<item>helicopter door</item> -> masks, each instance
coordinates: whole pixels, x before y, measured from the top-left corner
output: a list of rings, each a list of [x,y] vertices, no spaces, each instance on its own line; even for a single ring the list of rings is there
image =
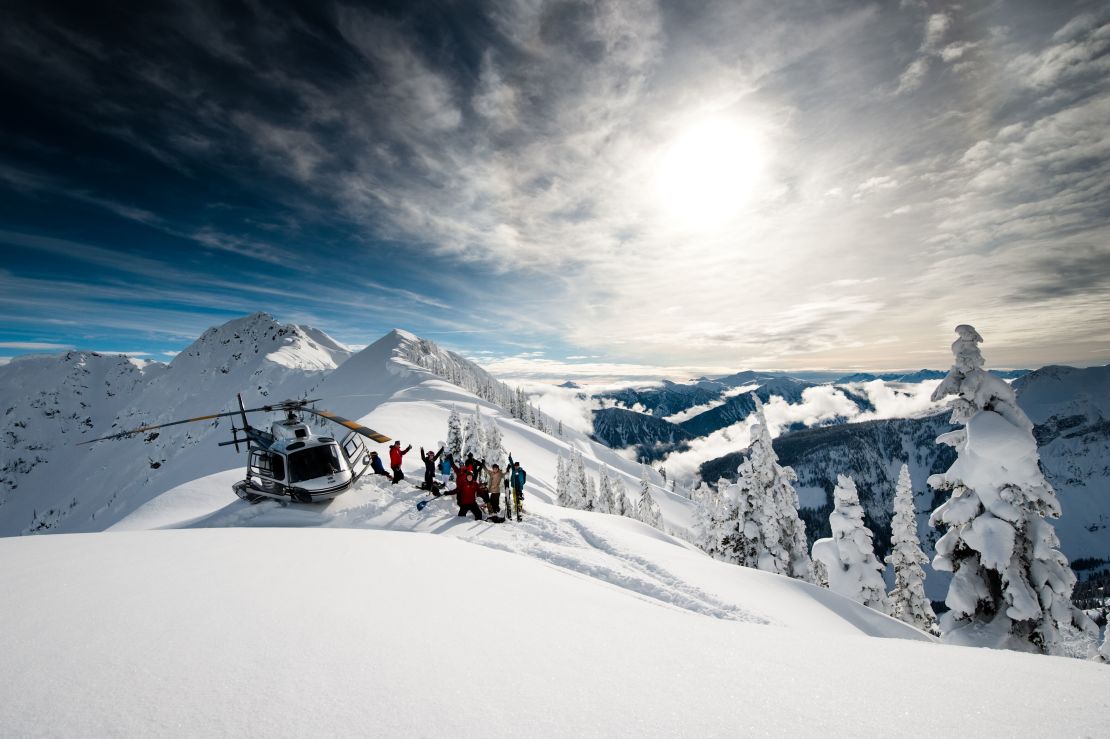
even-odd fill
[[[285,468],[284,459],[281,455],[262,450],[252,450],[249,459],[249,476],[256,476],[260,487],[266,490],[280,489],[280,484],[285,478]]]
[[[351,432],[342,440],[342,446],[344,453],[348,460],[354,477],[357,478],[361,476],[369,466],[370,462],[369,453],[361,436],[355,432]]]

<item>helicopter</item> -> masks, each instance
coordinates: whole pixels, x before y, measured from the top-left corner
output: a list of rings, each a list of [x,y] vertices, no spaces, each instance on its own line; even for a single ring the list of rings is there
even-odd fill
[[[288,400],[251,409],[245,408],[241,394],[237,394],[239,410],[205,415],[127,430],[83,442],[79,446],[100,441],[123,439],[165,427],[238,415],[242,421],[242,428],[237,428],[232,419],[232,440],[220,442],[218,446],[234,445],[237,452],[245,445],[248,456],[246,478],[235,483],[233,489],[237,496],[251,503],[271,499],[309,503],[331,500],[351,487],[369,469],[371,458],[363,437],[382,444],[391,441],[389,437],[329,411],[309,407],[320,399]],[[301,418],[306,412],[347,428],[350,432],[340,441],[328,436],[315,436]],[[269,432],[249,425],[246,414],[256,412],[284,412],[285,419],[272,422]]]

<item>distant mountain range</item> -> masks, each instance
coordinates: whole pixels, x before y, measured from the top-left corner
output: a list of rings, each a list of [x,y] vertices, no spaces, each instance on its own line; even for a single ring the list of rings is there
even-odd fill
[[[888,543],[893,494],[900,464],[909,464],[919,516],[919,530],[928,553],[940,532],[927,525],[928,514],[944,500],[926,485],[928,475],[946,470],[955,459],[952,448],[935,443],[936,437],[954,428],[946,412],[924,417],[847,423],[786,433],[773,441],[781,462],[794,468],[798,476],[797,487],[810,540],[828,535],[829,502],[838,474],[849,474],[855,479],[868,522],[876,534],[876,547],[882,553]],[[1070,559],[1094,563],[1110,560],[1110,366],[1083,368],[1051,366],[1022,375],[1013,385],[1020,405],[1034,423],[1044,475],[1057,491],[1064,512],[1055,524],[1065,553]],[[702,480],[732,479],[745,454],[738,451],[704,463],[698,471]]]

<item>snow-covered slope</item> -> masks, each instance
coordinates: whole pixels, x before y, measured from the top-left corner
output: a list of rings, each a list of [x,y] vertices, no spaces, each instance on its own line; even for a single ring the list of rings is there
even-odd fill
[[[790,734],[860,735],[891,731],[911,715],[933,732],[1080,734],[1110,717],[1110,670],[1073,660],[941,646],[904,624],[808,584],[712,560],[675,538],[630,519],[553,506],[556,459],[576,448],[593,476],[604,463],[630,494],[638,488],[640,466],[573,431],[553,437],[433,372],[429,366],[488,390],[487,378],[425,341],[396,330],[325,374],[309,375],[313,394],[342,401],[335,409],[415,447],[403,465],[409,480],[395,486],[373,475],[327,505],[246,504],[230,492],[241,458],[214,446],[216,429],[186,438],[163,465],[190,464],[195,472],[168,489],[133,488],[114,516],[97,516],[101,533],[1,539],[0,659],[0,735],[139,735],[636,736]],[[414,449],[443,439],[450,410],[473,414],[475,407],[503,433],[503,446],[529,470],[524,521],[499,524],[456,518],[449,497],[433,501],[420,513],[414,504],[425,496],[410,484],[423,471]],[[689,501],[654,487],[667,527],[680,532],[691,523]],[[203,388],[242,371],[278,372],[270,364],[207,374]],[[104,472],[85,481],[91,500],[104,496]],[[152,447],[137,438],[95,448]],[[1038,684],[1038,701],[1029,701],[1021,687]],[[882,675],[882,695],[864,688]],[[229,464],[202,460],[226,452]],[[269,380],[290,393],[279,372]]]
[[[326,374],[348,358],[351,352],[317,329],[280,324],[267,314],[254,314],[209,330],[167,364],[153,363],[140,369],[125,356],[70,352],[60,356],[20,358],[0,368],[0,531],[0,535],[53,531],[93,531],[102,529],[158,493],[203,474],[243,464],[231,448],[216,448],[231,424],[228,419],[178,426],[126,441],[77,446],[80,442],[123,429],[234,409],[237,391],[250,406],[287,397],[304,397]]]

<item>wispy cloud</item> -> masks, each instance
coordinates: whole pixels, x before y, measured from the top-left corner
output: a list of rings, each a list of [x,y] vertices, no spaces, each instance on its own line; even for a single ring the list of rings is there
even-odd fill
[[[252,4],[237,22],[186,2],[144,11],[141,37],[84,31],[62,14],[49,25],[19,16],[4,30],[2,60],[9,76],[38,74],[38,92],[63,119],[66,100],[87,100],[68,124],[112,139],[173,176],[158,194],[120,187],[105,156],[96,180],[42,173],[43,152],[0,167],[4,187],[24,198],[62,197],[187,245],[165,259],[155,250],[32,236],[9,225],[8,244],[121,274],[72,299],[70,309],[116,300],[126,281],[148,280],[185,313],[206,301],[226,311],[303,303],[303,314],[339,322],[347,340],[365,342],[358,325],[407,325],[414,315],[428,332],[565,345],[568,355],[613,357],[591,371],[643,368],[889,364],[931,345],[948,346],[951,324],[984,320],[1007,357],[1031,346],[1023,364],[1053,359],[1053,346],[1082,354],[1092,348],[1093,324],[1108,320],[1107,223],[1108,18],[1105,11],[1009,6],[846,5],[710,3],[671,7],[652,2],[538,3],[521,1],[481,7],[445,6],[441,17],[340,5],[312,15]],[[752,191],[710,227],[682,220],[660,196],[660,172],[674,141],[706,120],[727,120],[759,147]],[[236,261],[238,272],[218,277],[191,256],[190,249]],[[179,208],[165,202],[190,185],[205,194]],[[116,327],[129,322],[126,316],[89,310]],[[56,311],[42,316],[61,318],[62,295],[45,298]],[[29,292],[40,275],[19,274]]]
[[[68,345],[46,342],[0,342],[0,348],[7,349],[36,350],[64,350],[74,348],[70,345]]]

